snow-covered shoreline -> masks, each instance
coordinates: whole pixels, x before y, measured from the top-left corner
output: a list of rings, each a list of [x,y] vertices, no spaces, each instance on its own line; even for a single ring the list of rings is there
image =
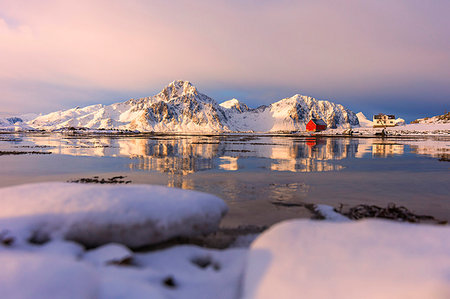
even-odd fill
[[[272,298],[276,295],[285,298],[298,298],[298,294],[307,294],[308,298],[358,298],[386,298],[391,295],[396,298],[445,298],[450,292],[448,273],[450,266],[450,226],[422,225],[375,220],[351,221],[336,212],[329,206],[317,205],[316,209],[326,220],[316,221],[306,219],[284,221],[258,235],[249,235],[223,251],[190,245],[180,245],[158,250],[143,252],[131,251],[125,244],[136,244],[126,240],[135,239],[142,240],[142,234],[136,234],[136,224],[146,226],[151,230],[155,223],[163,223],[159,229],[164,235],[173,236],[187,233],[179,227],[168,225],[169,221],[178,221],[192,233],[199,234],[214,231],[226,208],[221,200],[214,196],[203,193],[151,185],[112,186],[59,183],[41,183],[0,189],[0,260],[4,270],[0,274],[0,288],[5,298],[219,298],[227,299],[248,298]],[[69,232],[81,225],[84,229],[76,230],[76,234],[88,236],[89,240],[101,239],[96,248],[88,248],[71,240],[85,240],[85,238],[72,238]],[[124,239],[117,239],[117,234],[97,229],[119,223],[117,233],[129,236]],[[207,230],[189,222],[205,221],[205,213],[212,215]],[[35,237],[45,231],[48,236],[40,240]]]
[[[83,137],[90,136],[252,136],[256,137],[261,136],[269,137],[274,136],[281,136],[308,137],[312,136],[333,137],[338,137],[385,138],[399,138],[404,137],[408,138],[419,137],[450,137],[450,124],[408,124],[384,129],[382,134],[383,128],[361,127],[330,129],[319,132],[295,131],[251,132],[240,131],[232,132],[219,132],[215,131],[207,132],[144,132],[124,130],[102,130],[81,128],[77,128],[54,130],[19,130],[0,128],[0,134],[14,134],[39,135],[52,134],[50,135],[77,136]]]

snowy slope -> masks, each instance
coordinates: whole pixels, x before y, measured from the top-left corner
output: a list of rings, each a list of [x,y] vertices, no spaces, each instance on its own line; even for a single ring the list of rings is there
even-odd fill
[[[445,114],[436,116],[428,118],[428,117],[420,119],[418,119],[410,123],[429,124],[441,124],[450,123],[450,112],[448,112]]]
[[[357,116],[360,126],[363,127],[373,127],[373,122],[368,119],[367,118],[363,113],[364,112],[360,112],[355,115]]]
[[[26,122],[26,121],[34,118],[38,115],[32,114],[25,114],[27,115],[19,116],[0,116],[0,127],[2,131],[18,131],[29,130],[33,130],[33,127],[29,126]]]
[[[82,127],[92,129],[106,129],[137,130],[143,132],[228,132],[251,131],[260,132],[291,131],[304,130],[307,122],[313,117],[320,118],[324,120],[330,128],[346,127],[359,125],[358,119],[354,113],[341,105],[326,101],[320,101],[310,97],[299,95],[284,99],[270,105],[252,109],[235,99],[219,104],[211,98],[201,93],[189,81],[174,81],[164,88],[160,93],[155,96],[131,100],[106,106],[102,105],[94,105],[82,108],[75,108],[63,111],[59,111],[40,116],[28,122],[31,127],[49,130],[72,127]]]

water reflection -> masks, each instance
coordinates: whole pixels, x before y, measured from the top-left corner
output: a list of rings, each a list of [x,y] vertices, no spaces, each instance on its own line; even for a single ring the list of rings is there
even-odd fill
[[[224,157],[220,157],[220,161],[219,168],[224,170],[231,171],[236,171],[239,169],[238,162],[239,157],[222,156]]]
[[[183,175],[204,170],[215,169],[221,171],[236,171],[254,168],[261,168],[273,171],[296,172],[313,172],[338,171],[344,168],[340,160],[352,158],[385,158],[396,155],[403,155],[409,146],[411,153],[449,159],[449,143],[445,141],[413,140],[406,141],[386,139],[330,138],[320,138],[237,136],[175,136],[123,138],[113,137],[71,138],[54,136],[36,137],[26,136],[9,136],[0,138],[0,148],[20,147],[37,148],[50,151],[55,154],[78,156],[117,157],[125,157],[130,158],[129,168],[135,170],[156,171],[176,175]],[[189,189],[189,182],[183,181],[178,183],[174,177],[174,185],[182,185]]]
[[[411,152],[420,155],[431,156],[429,157],[437,158],[444,161],[450,161],[450,142],[444,140],[422,141],[422,142],[414,140],[415,141],[409,141],[407,142],[411,149]]]
[[[389,156],[399,155],[403,155],[404,153],[404,145],[402,144],[390,143],[373,143],[372,146],[372,155],[375,157],[383,157],[385,158]]]

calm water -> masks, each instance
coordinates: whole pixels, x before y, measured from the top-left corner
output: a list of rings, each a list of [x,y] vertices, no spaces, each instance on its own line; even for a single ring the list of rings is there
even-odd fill
[[[283,210],[288,208],[271,204],[275,202],[300,203],[321,203],[336,206],[350,206],[362,203],[384,205],[391,202],[405,206],[415,212],[429,214],[449,221],[450,215],[450,139],[384,139],[358,138],[323,138],[251,136],[170,136],[148,137],[95,137],[83,138],[60,135],[33,135],[5,134],[0,136],[0,185],[5,186],[38,181],[67,181],[96,175],[106,178],[118,175],[124,175],[134,183],[151,183],[204,191],[216,194],[228,201],[235,216],[252,215],[256,224],[264,223],[271,213],[280,213],[281,218],[294,212]],[[41,152],[53,153],[48,155],[35,154],[11,155],[10,151]]]

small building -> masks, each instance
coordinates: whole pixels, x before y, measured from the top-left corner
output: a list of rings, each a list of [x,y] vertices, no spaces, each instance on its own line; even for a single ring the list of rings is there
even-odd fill
[[[396,125],[396,122],[395,115],[388,115],[380,113],[378,114],[373,116],[373,126],[374,128],[379,127],[392,127]]]
[[[321,119],[312,118],[307,124],[306,126],[306,130],[309,131],[317,132],[322,131],[327,129],[327,126],[325,122]]]

